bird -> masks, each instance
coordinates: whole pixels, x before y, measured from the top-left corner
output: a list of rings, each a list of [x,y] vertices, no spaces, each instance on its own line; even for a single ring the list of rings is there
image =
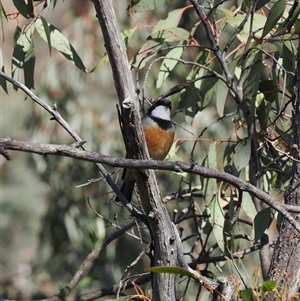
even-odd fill
[[[169,152],[170,149],[174,141],[175,131],[175,127],[171,119],[171,113],[172,105],[171,101],[165,98],[161,98],[151,105],[146,112],[141,121],[142,126],[150,158],[156,160],[164,160]],[[123,183],[120,189],[123,194],[129,203],[131,200],[135,184],[135,181],[132,169],[124,169],[122,177]],[[117,196],[114,201],[118,202],[120,201]]]

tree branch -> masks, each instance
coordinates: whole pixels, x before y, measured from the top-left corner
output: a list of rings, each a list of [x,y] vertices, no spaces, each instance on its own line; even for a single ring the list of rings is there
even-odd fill
[[[249,183],[245,182],[238,178],[228,173],[221,171],[200,166],[195,163],[190,163],[178,161],[174,162],[167,161],[145,160],[136,160],[132,159],[118,158],[107,156],[94,152],[80,150],[70,146],[50,144],[45,144],[31,143],[13,140],[9,138],[0,138],[0,150],[14,150],[39,154],[42,155],[56,155],[69,157],[80,160],[105,164],[115,167],[122,167],[142,170],[147,169],[167,170],[177,172],[185,172],[219,180],[224,181],[236,187],[242,191],[248,192],[251,195],[260,199],[260,200],[279,212],[291,223],[296,230],[300,233],[300,225],[287,210],[286,208],[292,209],[293,212],[298,211],[299,213],[300,209],[297,210],[296,206],[292,206],[287,207],[279,202],[277,198],[273,197]]]
[[[15,86],[21,89],[27,95],[36,103],[44,109],[52,116],[52,120],[56,120],[70,135],[77,142],[77,146],[81,148],[86,151],[90,151],[84,140],[77,134],[61,116],[57,110],[55,104],[52,108],[42,100],[38,97],[29,89],[21,83],[10,77],[0,70],[0,76]],[[118,187],[114,182],[104,167],[99,163],[94,162],[98,169],[100,173],[106,180],[109,184],[111,188],[115,191],[122,203],[128,211],[136,217],[144,221],[145,223],[145,218],[143,214],[134,208],[126,199],[120,191]],[[0,149],[1,154],[7,159],[9,159],[9,155],[3,151],[5,149]]]

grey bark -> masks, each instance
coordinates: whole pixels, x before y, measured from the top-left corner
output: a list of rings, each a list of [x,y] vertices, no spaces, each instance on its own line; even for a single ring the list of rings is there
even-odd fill
[[[280,227],[279,235],[275,247],[271,262],[270,268],[268,274],[268,279],[276,282],[276,286],[279,293],[278,295],[273,292],[267,295],[265,299],[266,301],[275,300],[282,300],[280,294],[286,294],[286,300],[292,297],[299,299],[300,277],[300,233],[283,217]],[[296,99],[293,120],[293,128],[294,144],[293,157],[294,159],[292,177],[289,185],[285,192],[285,204],[290,205],[299,206],[300,200],[300,165],[299,161],[300,137],[300,48],[298,45],[298,51],[296,77]],[[293,216],[295,220],[299,223],[300,219],[299,213],[294,213]]]
[[[149,159],[144,137],[141,127],[141,121],[138,109],[138,101],[130,71],[130,67],[123,43],[115,14],[113,9],[111,0],[94,0],[94,4],[102,31],[113,74],[116,89],[121,109],[123,134],[127,150],[132,158],[137,159]],[[135,170],[135,176],[141,198],[144,211],[148,217],[148,223],[153,242],[154,253],[152,265],[172,266],[176,266],[177,257],[176,248],[174,247],[175,237],[171,221],[165,206],[162,202],[153,170]],[[152,283],[153,299],[157,301],[172,301],[176,300],[175,291],[175,276],[171,274],[161,274],[153,273],[152,278]]]

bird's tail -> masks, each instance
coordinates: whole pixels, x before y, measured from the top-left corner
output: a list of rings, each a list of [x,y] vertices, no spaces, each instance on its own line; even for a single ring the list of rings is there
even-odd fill
[[[135,180],[130,180],[132,181],[124,182],[123,184],[120,189],[120,190],[123,194],[129,203],[131,200],[135,184]],[[115,200],[116,202],[120,202],[120,201],[118,197],[116,197]]]

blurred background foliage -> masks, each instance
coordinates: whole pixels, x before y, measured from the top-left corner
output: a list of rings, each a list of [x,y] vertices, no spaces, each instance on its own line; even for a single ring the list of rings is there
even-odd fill
[[[11,299],[42,298],[56,294],[69,280],[92,249],[100,245],[104,237],[132,220],[127,211],[121,206],[112,202],[114,195],[93,164],[61,157],[41,156],[14,152],[10,163],[1,158],[1,280],[2,297]],[[176,142],[170,153],[170,160],[194,161],[205,166],[221,169],[248,180],[248,169],[250,144],[244,116],[223,82],[212,77],[201,65],[223,74],[219,64],[205,47],[209,45],[203,26],[199,26],[198,17],[192,7],[179,1],[168,1],[158,9],[134,13],[135,8],[128,9],[128,1],[113,1],[120,28],[124,35],[124,39],[140,99],[154,99],[177,85],[186,84],[186,88],[169,97],[173,104],[173,118],[177,123]],[[82,1],[57,1],[55,8],[38,9],[45,20],[61,30],[76,50],[87,71],[83,73],[54,48],[49,54],[48,45],[37,33],[33,34],[35,61],[33,92],[50,106],[56,105],[59,112],[68,123],[88,144],[91,149],[102,154],[119,157],[124,156],[124,147],[117,117],[117,98],[109,64],[101,64],[106,60],[104,42],[92,2]],[[252,274],[260,273],[258,250],[257,239],[273,223],[269,233],[271,242],[276,236],[276,220],[269,211],[260,213],[262,219],[270,221],[264,228],[255,229],[253,224],[257,211],[249,195],[244,194],[239,220],[229,244],[224,244],[223,239],[232,230],[229,218],[233,217],[237,204],[237,191],[228,185],[194,176],[158,171],[157,175],[162,196],[190,188],[195,190],[188,197],[167,202],[168,209],[181,232],[187,262],[192,261],[202,268],[207,268],[216,274],[237,274],[233,263],[225,259],[212,259],[224,254],[241,252],[235,261],[248,285],[252,285]],[[252,45],[252,51],[244,54],[243,31],[239,39],[235,39],[229,49],[228,65],[237,80],[242,73],[245,77],[243,88],[249,104],[254,113],[259,134],[258,162],[258,186],[269,193],[284,190],[290,173],[290,163],[274,158],[264,137],[266,132],[273,138],[274,129],[268,126],[277,120],[275,129],[284,132],[288,141],[291,122],[289,100],[294,96],[293,83],[286,81],[294,67],[295,48],[292,41],[285,46],[277,42]],[[51,120],[48,113],[8,85],[8,95],[1,89],[1,136],[32,142],[70,144],[74,142],[60,126]],[[126,268],[145,247],[138,237],[149,243],[149,235],[145,229],[135,227],[129,232],[136,237],[125,235],[110,243],[81,282],[78,294],[118,283]],[[24,29],[32,20],[13,14],[17,11],[12,3],[2,2],[8,18],[2,17],[2,52],[5,70],[10,70],[17,27]],[[249,5],[246,1],[223,1],[211,18],[218,20],[219,42],[223,48],[242,18],[234,18],[233,9]],[[190,289],[186,292],[187,279],[180,279],[180,293],[194,300],[197,292],[196,284],[190,283]],[[149,265],[149,258],[145,254],[130,273],[142,273]],[[284,65],[285,74],[272,60],[273,66],[268,65],[268,52]],[[120,170],[106,166],[114,179],[120,178]],[[259,12],[264,17],[273,6]],[[288,62],[281,56],[284,52],[291,56]],[[257,26],[263,27],[265,20],[260,19]],[[167,32],[160,30],[167,27],[173,28]],[[145,49],[153,51],[151,56]],[[184,49],[176,46],[187,45]]]

